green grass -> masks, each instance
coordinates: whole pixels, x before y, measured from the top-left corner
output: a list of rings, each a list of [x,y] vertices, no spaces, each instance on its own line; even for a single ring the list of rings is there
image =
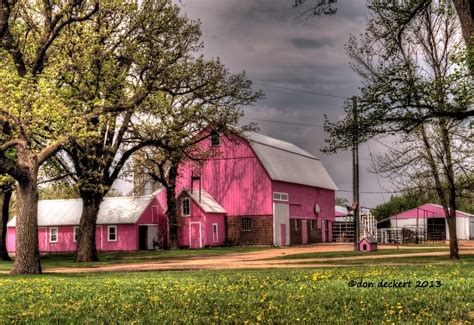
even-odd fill
[[[237,253],[244,253],[257,251],[261,250],[272,249],[271,247],[254,247],[224,247],[206,248],[198,250],[183,249],[179,250],[169,250],[130,252],[115,252],[99,253],[100,262],[84,263],[74,263],[74,258],[73,254],[51,254],[42,256],[41,261],[43,269],[66,267],[66,268],[85,267],[89,268],[104,265],[126,263],[131,263],[151,261],[167,259],[180,259],[196,257],[207,257],[218,256]],[[8,262],[0,261],[0,270],[6,271],[11,269],[12,262]]]
[[[398,249],[383,249],[371,252],[342,251],[326,252],[322,252],[306,253],[286,255],[282,255],[272,259],[296,259],[319,258],[330,258],[345,257],[360,256],[379,255],[383,255],[404,254],[415,253],[436,252],[445,250],[448,251],[445,247],[441,247],[439,248],[432,248],[412,249],[408,248]]]
[[[185,324],[234,323],[293,323],[297,322],[310,323],[344,324],[361,323],[377,324],[384,323],[425,323],[472,322],[474,317],[474,304],[472,297],[474,290],[474,265],[471,261],[444,265],[432,265],[385,267],[358,267],[319,269],[303,269],[204,271],[159,272],[24,276],[0,276],[1,299],[0,322],[33,323],[145,323],[170,323],[174,321]],[[381,280],[412,281],[413,287],[397,288],[376,287]],[[414,287],[416,281],[440,281],[441,287]],[[374,283],[374,288],[348,287],[351,280],[355,283]]]
[[[400,263],[415,264],[424,264],[446,262],[450,262],[449,258],[446,254],[446,256],[422,256],[400,257],[392,257],[372,259],[367,258],[367,259],[362,258],[347,260],[329,260],[321,261],[313,262],[315,261],[299,262],[294,264],[325,264],[332,265],[330,264],[345,265],[361,265],[374,264],[372,265],[381,264],[389,264],[393,263],[396,264]],[[474,255],[470,254],[465,255],[461,255],[461,261],[467,263],[474,263]]]

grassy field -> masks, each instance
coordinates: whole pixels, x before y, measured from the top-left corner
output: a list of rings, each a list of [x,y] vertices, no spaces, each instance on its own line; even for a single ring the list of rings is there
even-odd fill
[[[392,257],[372,259],[368,258],[362,258],[347,260],[333,260],[329,259],[324,261],[320,261],[314,262],[315,261],[299,262],[294,264],[326,264],[349,265],[365,265],[374,263],[393,264],[407,263],[412,264],[422,264],[451,262],[446,254],[445,256],[421,256],[399,257]],[[474,255],[470,254],[461,255],[462,262],[469,263],[474,263]]]
[[[291,259],[322,258],[330,258],[345,257],[362,256],[385,255],[403,254],[416,253],[435,252],[444,251],[448,252],[449,248],[442,247],[438,248],[407,248],[399,249],[393,248],[387,249],[383,249],[371,252],[347,251],[320,252],[285,255],[279,256],[272,259],[282,259],[286,260]]]
[[[67,267],[71,268],[82,267],[94,267],[104,265],[124,263],[131,263],[153,261],[167,259],[177,259],[209,256],[207,257],[226,255],[226,254],[243,253],[272,249],[271,247],[257,247],[224,247],[206,248],[198,250],[183,249],[179,250],[168,250],[131,252],[103,253],[99,253],[100,261],[91,263],[74,263],[74,258],[73,254],[55,254],[45,255],[41,257],[42,268],[46,270],[50,268]],[[8,262],[0,261],[0,270],[6,271],[11,269],[12,262]]]
[[[430,265],[399,267],[357,267],[326,269],[218,271],[115,273],[71,275],[15,276],[0,276],[1,299],[0,322],[31,323],[170,323],[174,321],[182,323],[292,323],[300,321],[307,323],[435,323],[462,322],[471,323],[474,319],[474,265],[471,261],[444,265]],[[412,281],[412,286],[399,288],[378,287],[378,282],[393,281]],[[357,287],[357,283],[373,283],[374,287]],[[423,285],[428,284],[434,287],[415,287],[417,280]],[[356,287],[350,287],[348,283],[355,283]]]

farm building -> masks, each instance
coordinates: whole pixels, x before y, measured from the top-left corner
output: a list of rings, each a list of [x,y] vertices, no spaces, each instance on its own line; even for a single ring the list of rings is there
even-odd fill
[[[222,137],[211,137],[206,145],[208,149],[215,146],[219,151],[219,155],[210,159],[197,171],[192,162],[185,163],[180,167],[179,178],[177,184],[180,202],[180,230],[178,238],[179,246],[196,248],[215,243],[224,243],[236,245],[285,245],[332,241],[332,228],[335,216],[335,194],[336,186],[319,159],[293,144],[255,133],[248,133],[245,138],[236,136]],[[166,208],[165,191],[157,194],[161,204]]]
[[[159,223],[166,224],[160,204],[154,194],[143,197],[136,198],[130,197],[115,197],[105,198],[100,207],[96,230],[96,243],[98,251],[135,251],[141,249],[152,249],[155,242],[159,240],[158,234],[164,230],[158,228]],[[82,200],[78,199],[70,200],[40,200],[38,206],[38,235],[40,252],[74,252],[76,247],[78,227],[82,211]],[[8,222],[7,237],[7,247],[9,252],[15,252],[15,235],[16,217]]]
[[[397,241],[434,240],[445,240],[449,239],[448,227],[443,208],[441,205],[427,203],[413,209],[409,210],[379,221],[379,233],[380,239],[384,242]],[[458,239],[463,240],[474,239],[474,215],[460,211],[456,211],[456,217],[457,235]]]

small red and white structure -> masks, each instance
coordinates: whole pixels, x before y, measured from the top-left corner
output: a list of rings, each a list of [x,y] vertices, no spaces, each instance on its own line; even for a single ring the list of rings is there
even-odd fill
[[[96,229],[96,246],[98,251],[136,251],[142,249],[154,249],[153,244],[159,240],[159,224],[167,223],[159,202],[154,195],[136,198],[130,197],[106,197],[100,207]],[[82,199],[73,199],[71,200],[40,200],[38,204],[38,235],[40,252],[59,253],[75,252],[77,244],[78,228],[82,210]],[[15,246],[16,218],[12,218],[7,225],[7,248],[9,252],[15,253]]]
[[[377,249],[377,240],[373,237],[369,237],[371,236],[367,237],[362,237],[358,244],[358,251],[363,252],[367,252],[376,251]]]
[[[390,229],[418,229],[426,233],[427,239],[429,240],[433,238],[445,239],[449,240],[449,235],[447,223],[444,210],[442,206],[437,204],[427,203],[415,208],[400,213],[379,221],[379,224],[389,224]],[[458,210],[456,213],[456,217],[457,239],[464,240],[474,239],[474,215]],[[379,230],[384,239],[385,237],[383,233],[385,229],[379,229]]]

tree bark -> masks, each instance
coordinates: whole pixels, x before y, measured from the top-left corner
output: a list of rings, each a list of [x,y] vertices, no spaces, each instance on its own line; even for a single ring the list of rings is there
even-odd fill
[[[9,207],[11,199],[12,194],[12,190],[7,190],[2,192],[2,223],[1,240],[0,251],[1,255],[1,259],[4,261],[11,261],[11,258],[9,257],[6,245],[7,231],[7,225],[9,217]]]
[[[463,35],[465,41],[468,46],[474,46],[474,40],[472,37],[474,34],[474,4],[472,0],[453,0],[454,5],[461,24]]]
[[[86,192],[81,192],[80,194],[83,201],[83,208],[80,222],[75,262],[90,262],[99,260],[96,245],[96,224],[100,206],[103,200],[104,196],[96,193]]]
[[[165,246],[165,249],[174,249],[178,248],[178,233],[177,210],[176,187],[176,180],[178,176],[178,164],[171,164],[168,174],[167,186],[166,190],[167,202],[167,213],[169,229],[169,237],[170,239]]]
[[[17,206],[16,235],[16,258],[11,273],[14,274],[40,274],[42,273],[38,243],[38,221],[37,217],[38,205],[38,196],[36,180],[36,175],[29,175],[28,179],[23,179],[18,181],[17,192],[18,201]]]

